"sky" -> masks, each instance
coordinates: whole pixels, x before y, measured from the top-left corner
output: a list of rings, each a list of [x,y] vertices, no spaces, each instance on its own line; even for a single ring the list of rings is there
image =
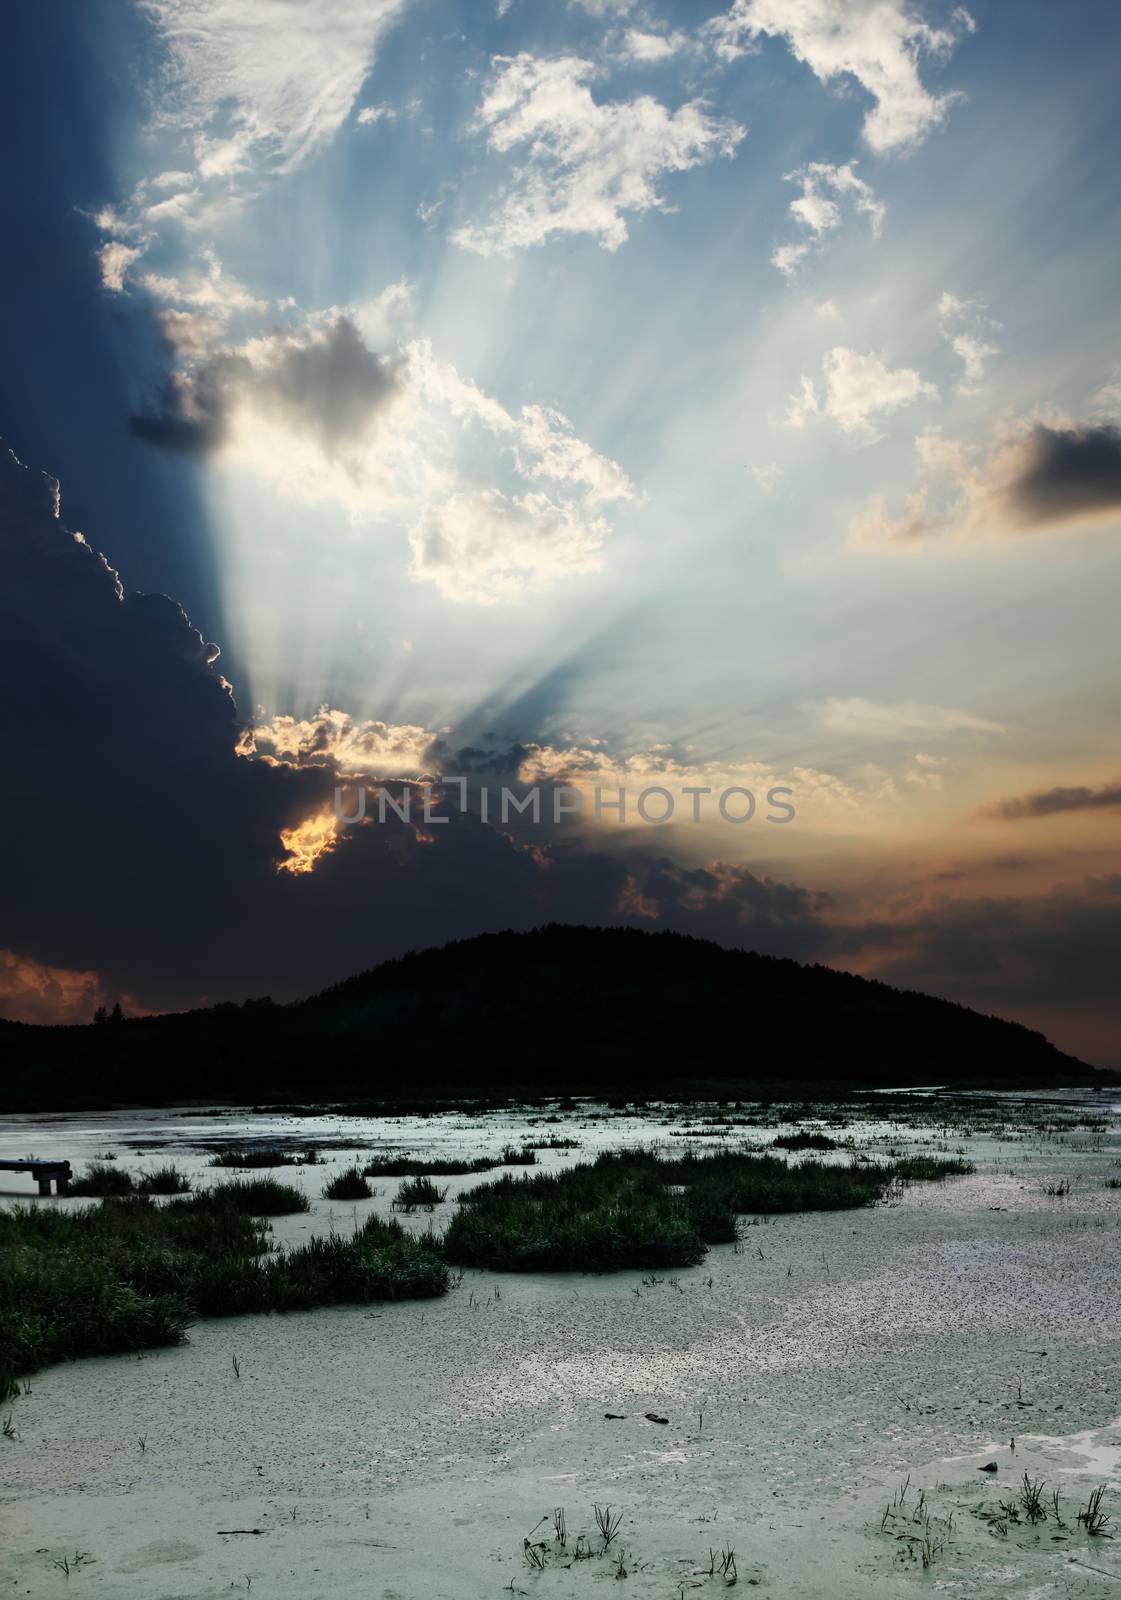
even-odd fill
[[[1121,1066],[1118,645],[1121,497],[1117,57],[1121,12],[1105,2],[862,0],[91,0],[66,12],[18,0],[5,11],[0,283],[0,672],[10,753],[0,803],[10,847],[0,905],[0,1015],[77,1022],[116,999],[133,1015],[261,994],[287,1000],[411,947],[553,919],[673,929],[879,977],[1021,1021],[1095,1064]],[[639,815],[637,796],[654,787],[672,796],[668,822]],[[501,790],[542,804],[541,822],[500,809]],[[368,791],[364,821],[339,820]]]

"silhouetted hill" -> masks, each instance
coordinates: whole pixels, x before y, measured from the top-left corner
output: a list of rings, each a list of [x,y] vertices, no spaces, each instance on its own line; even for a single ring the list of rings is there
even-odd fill
[[[553,925],[533,932],[487,935],[393,960],[292,1005],[256,1000],[159,1017],[63,1028],[0,1023],[0,1104],[56,1103],[109,1096],[149,1102],[187,1096],[239,1100],[269,1096],[383,1098],[502,1089],[646,1091],[730,1084],[795,1092],[808,1086],[960,1083],[1009,1087],[1112,1080],[1056,1049],[1039,1032],[932,997],[825,968],[734,950],[677,934]]]

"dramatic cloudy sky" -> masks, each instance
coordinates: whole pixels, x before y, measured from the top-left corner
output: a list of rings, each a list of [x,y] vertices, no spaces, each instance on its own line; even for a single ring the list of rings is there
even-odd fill
[[[83,1021],[101,999],[140,1012],[250,994],[296,995],[410,946],[551,917],[672,928],[881,976],[1027,1022],[1097,1063],[1120,1065],[1121,777],[1117,683],[1121,506],[1117,6],[1016,0],[330,0],[91,0],[65,9],[10,0],[0,74],[6,160],[0,193],[0,684],[7,746],[0,817],[8,841],[0,900],[0,1015]],[[480,818],[479,786],[579,790],[787,785],[795,821],[725,823],[711,803],[660,828],[591,814],[553,826]],[[468,810],[444,823],[335,824],[335,784],[400,784],[464,774]]]

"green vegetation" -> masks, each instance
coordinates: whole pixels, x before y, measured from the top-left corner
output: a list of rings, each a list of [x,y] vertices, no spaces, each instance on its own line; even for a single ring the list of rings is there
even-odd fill
[[[365,1177],[432,1177],[470,1175],[488,1171],[504,1165],[536,1165],[536,1148],[574,1146],[576,1141],[554,1141],[521,1147],[506,1145],[499,1156],[471,1158],[463,1157],[439,1158],[428,1160],[406,1154],[397,1156],[375,1157],[361,1169]]]
[[[291,1155],[275,1150],[229,1150],[215,1155],[208,1164],[213,1168],[230,1168],[243,1170],[307,1164],[313,1153],[309,1152],[305,1155]]]
[[[498,1158],[449,1158],[429,1160],[404,1155],[400,1156],[376,1158],[367,1163],[362,1170],[365,1177],[448,1176],[472,1174],[491,1170],[503,1164]]]
[[[168,1164],[140,1175],[136,1183],[136,1192],[142,1195],[179,1195],[189,1193],[192,1187],[190,1179],[173,1164]]]
[[[852,1208],[876,1202],[897,1182],[939,1179],[973,1170],[965,1161],[924,1158],[883,1165],[864,1163],[825,1165],[812,1161],[789,1163],[776,1156],[723,1151],[663,1160],[650,1150],[602,1154],[593,1165],[581,1164],[558,1173],[503,1177],[460,1195],[460,1208],[444,1236],[445,1255],[451,1263],[503,1270],[600,1270],[688,1266],[701,1261],[709,1244],[731,1242],[737,1237],[737,1216]]]
[[[108,1196],[99,1207],[20,1206],[0,1215],[0,1401],[14,1394],[17,1378],[53,1361],[176,1344],[196,1317],[300,1310],[323,1304],[432,1296],[446,1292],[449,1263],[505,1270],[610,1270],[692,1266],[701,1260],[710,1244],[735,1240],[738,1216],[868,1205],[900,1183],[935,1180],[973,1170],[962,1160],[914,1156],[878,1166],[867,1161],[833,1165],[725,1150],[663,1159],[650,1150],[612,1153],[554,1174],[508,1173],[465,1194],[444,1237],[411,1237],[398,1222],[371,1217],[350,1236],[315,1239],[294,1249],[271,1250],[265,1217],[309,1210],[304,1193],[269,1176],[231,1180],[183,1198],[157,1203],[145,1195]],[[424,1173],[407,1176],[395,1203],[405,1209],[439,1204],[447,1194]],[[146,1175],[162,1185],[183,1181],[174,1167]],[[356,1165],[340,1173],[333,1186],[366,1181]]]
[[[961,1159],[926,1156],[911,1156],[894,1160],[891,1168],[894,1178],[903,1183],[930,1181],[939,1181],[950,1176],[968,1175],[976,1170],[972,1163]]]
[[[191,1192],[191,1180],[179,1169],[171,1163],[142,1173],[136,1178],[126,1170],[107,1163],[116,1158],[107,1157],[88,1164],[84,1173],[70,1184],[69,1192],[71,1196],[81,1198],[123,1198],[134,1194],[145,1195],[178,1195]]]
[[[420,1208],[431,1210],[434,1206],[443,1202],[447,1194],[447,1188],[439,1189],[428,1176],[417,1176],[406,1179],[401,1185],[393,1204],[394,1210],[411,1211]]]
[[[310,1211],[310,1204],[306,1196],[297,1188],[267,1177],[256,1179],[232,1180],[202,1192],[196,1197],[199,1204],[217,1209],[233,1209],[250,1216],[278,1216]]]
[[[323,1197],[332,1200],[353,1201],[372,1198],[373,1190],[356,1163],[342,1170],[342,1171],[326,1183],[323,1192]]]
[[[71,1196],[86,1198],[102,1198],[128,1195],[134,1192],[133,1178],[129,1172],[111,1165],[106,1161],[89,1162],[84,1173],[70,1183],[69,1192]]]
[[[16,1394],[16,1379],[52,1362],[177,1344],[196,1317],[307,1309],[318,1305],[435,1296],[447,1291],[447,1269],[434,1240],[412,1238],[396,1223],[372,1219],[351,1237],[318,1239],[288,1251],[270,1252],[266,1224],[247,1212],[247,1198],[258,1186],[232,1184],[159,1206],[142,1196],[108,1200],[101,1206],[70,1209],[15,1207],[0,1216],[0,1399]]]
[[[837,1142],[823,1133],[800,1131],[799,1132],[774,1138],[771,1142],[771,1148],[782,1149],[793,1152],[808,1150],[829,1151],[837,1148]]]

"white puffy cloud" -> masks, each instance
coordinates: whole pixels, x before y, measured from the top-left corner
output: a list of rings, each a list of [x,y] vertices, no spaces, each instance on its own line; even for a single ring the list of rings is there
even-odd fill
[[[983,381],[988,358],[999,353],[999,347],[986,337],[1000,326],[985,315],[985,303],[978,300],[964,300],[947,291],[939,299],[938,313],[942,337],[963,363],[963,372],[958,387],[962,393],[973,394]]]
[[[813,161],[785,175],[786,181],[800,183],[802,192],[789,206],[789,212],[810,235],[809,239],[777,247],[771,258],[773,264],[787,277],[793,276],[814,245],[818,245],[826,234],[839,227],[842,221],[842,206],[849,203],[858,214],[869,216],[873,236],[879,236],[887,207],[877,200],[871,186],[855,173],[855,162],[839,165]]]
[[[576,435],[570,421],[555,409],[533,404],[524,406],[516,417],[449,364],[438,361],[428,340],[416,340],[408,347],[410,379],[429,402],[447,408],[454,416],[475,421],[493,435],[507,442],[514,454],[519,473],[528,483],[546,479],[581,492],[591,505],[635,498],[634,486],[618,462],[600,454]]]
[[[133,247],[118,239],[112,239],[100,247],[97,254],[101,277],[102,286],[112,292],[119,293],[125,290],[128,268],[144,254],[144,245]]]
[[[687,35],[677,30],[669,34],[656,33],[636,28],[629,28],[624,35],[621,50],[625,57],[637,63],[653,63],[663,61],[680,52],[688,43]]]
[[[764,34],[785,39],[792,53],[826,83],[841,77],[854,77],[875,102],[864,121],[864,137],[877,153],[895,152],[919,143],[945,116],[955,94],[931,95],[919,76],[920,57],[945,58],[963,33],[974,31],[973,20],[962,6],[953,13],[950,26],[939,28],[924,23],[908,0],[735,0],[728,11],[710,20],[703,32],[719,58],[730,61],[755,47]]]
[[[503,154],[526,146],[525,163],[515,168],[493,214],[480,223],[465,224],[451,236],[458,245],[486,256],[541,244],[555,235],[587,233],[613,251],[628,238],[626,214],[670,209],[658,187],[660,178],[733,153],[747,131],[730,118],[715,116],[695,99],[671,111],[648,94],[613,102],[595,101],[590,86],[599,71],[593,62],[572,56],[544,60],[523,52],[514,58],[496,58],[496,69],[475,119],[474,128],[485,133],[490,150]]]
[[[195,308],[224,323],[236,312],[262,313],[268,309],[268,302],[254,295],[235,279],[225,275],[221,262],[211,247],[201,250],[199,257],[200,265],[190,269],[181,277],[147,272],[138,278],[139,285],[157,299],[174,306]]]
[[[918,372],[909,368],[890,369],[882,357],[874,353],[863,355],[838,345],[823,360],[824,384],[821,391],[810,377],[802,376],[800,393],[791,399],[786,419],[789,426],[801,427],[811,420],[828,419],[844,432],[873,438],[875,431],[869,418],[899,409],[922,397],[937,397],[938,391],[934,385],[923,380]]]

